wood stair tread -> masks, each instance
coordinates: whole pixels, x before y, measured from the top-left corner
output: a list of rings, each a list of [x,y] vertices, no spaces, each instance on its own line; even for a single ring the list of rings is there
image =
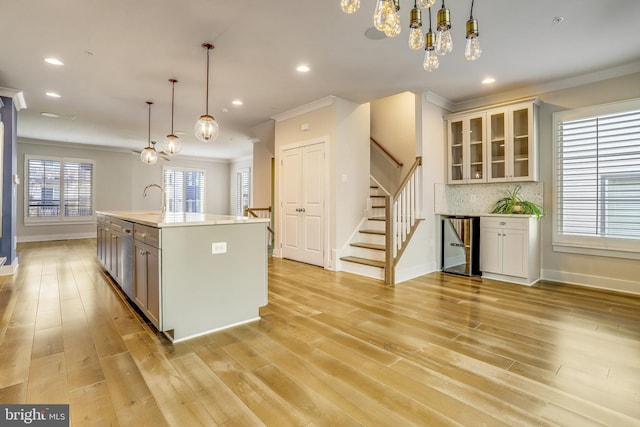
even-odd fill
[[[386,250],[384,245],[369,243],[361,242],[354,242],[356,243],[351,243],[350,246],[363,248],[377,250],[382,251]]]
[[[367,220],[376,221],[384,221],[387,219],[384,217],[370,217],[366,219],[369,219]]]
[[[340,260],[356,263],[375,267],[384,268],[385,263],[382,261],[372,260],[364,258],[351,256],[346,256],[348,257],[341,257]]]
[[[380,205],[382,206],[372,206],[372,208],[386,208],[386,206],[384,205]]]
[[[362,229],[358,231],[361,233],[368,234],[382,235],[385,235],[385,231],[379,230],[366,229]]]
[[[375,198],[384,198],[387,196],[383,195],[371,195],[368,197]]]

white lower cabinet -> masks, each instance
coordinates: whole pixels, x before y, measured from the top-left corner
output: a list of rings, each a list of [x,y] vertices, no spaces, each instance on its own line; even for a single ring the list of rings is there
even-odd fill
[[[529,285],[534,284],[540,277],[539,221],[534,216],[515,217],[511,216],[499,217],[491,216],[487,217],[483,216],[480,220],[480,268],[483,277]]]

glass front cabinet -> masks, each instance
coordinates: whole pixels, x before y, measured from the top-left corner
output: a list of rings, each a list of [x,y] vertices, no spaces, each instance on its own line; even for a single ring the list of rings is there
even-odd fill
[[[506,104],[498,107],[447,116],[448,164],[448,184],[518,181],[537,181],[537,98],[513,104]]]
[[[494,109],[487,111],[487,132],[488,136],[487,155],[487,182],[522,181],[537,181],[537,139],[536,135],[537,127],[537,105],[533,102],[524,103]]]
[[[485,130],[486,114],[472,115],[449,119],[448,122],[448,181],[450,184],[459,183],[486,182],[485,160],[486,156],[485,151]]]

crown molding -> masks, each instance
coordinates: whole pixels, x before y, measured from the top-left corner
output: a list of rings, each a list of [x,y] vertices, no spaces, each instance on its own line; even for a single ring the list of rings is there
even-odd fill
[[[14,104],[17,110],[26,109],[27,107],[23,91],[15,89],[3,87],[0,87],[0,96],[7,97],[13,99]]]
[[[336,97],[331,95],[312,102],[278,114],[270,117],[277,122],[283,121],[289,119],[332,105],[336,103]]]

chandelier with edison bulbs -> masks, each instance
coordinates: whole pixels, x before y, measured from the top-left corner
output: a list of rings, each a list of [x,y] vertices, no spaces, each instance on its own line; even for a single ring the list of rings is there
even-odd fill
[[[414,4],[410,12],[410,19],[408,45],[411,50],[419,50],[424,48],[425,52],[423,66],[426,71],[432,71],[438,68],[439,64],[438,56],[444,56],[453,51],[453,38],[451,32],[450,10],[445,5],[445,0],[442,0],[442,7],[437,11],[436,33],[433,33],[431,26],[431,8],[437,0],[414,0]],[[400,9],[399,0],[377,0],[373,17],[374,27],[378,30],[385,33],[386,37],[395,37],[401,33],[401,24],[399,14]],[[478,22],[473,16],[474,0],[472,0],[470,17],[466,24],[466,35],[465,58],[470,61],[478,59],[482,53],[478,37]],[[360,7],[360,0],[340,0],[341,9],[344,13],[351,14],[357,12]],[[426,34],[422,34],[422,9],[429,9],[429,30]]]

